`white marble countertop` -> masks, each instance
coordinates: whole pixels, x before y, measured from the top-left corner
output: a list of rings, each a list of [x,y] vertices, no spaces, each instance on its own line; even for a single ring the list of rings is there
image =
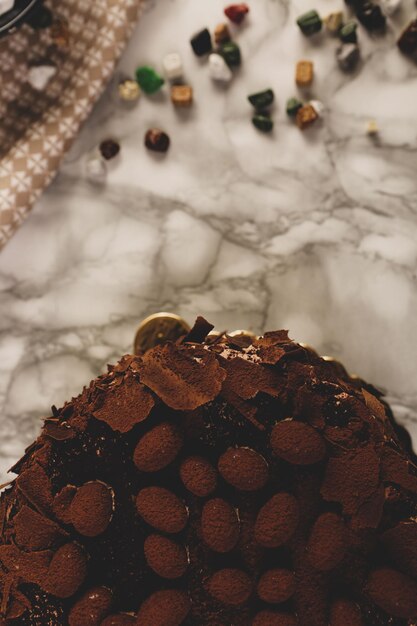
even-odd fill
[[[210,81],[206,65],[191,54],[189,37],[204,25],[212,28],[221,20],[225,0],[159,0],[149,4],[113,80],[79,137],[58,176],[19,232],[0,254],[0,474],[14,462],[39,430],[39,418],[48,414],[51,404],[61,404],[123,353],[130,350],[136,325],[146,314],[164,309],[177,312],[190,321],[198,314],[203,314],[220,329],[249,328],[258,332],[279,327],[289,328],[291,336],[343,360],[349,369],[385,389],[399,419],[410,426],[417,441],[417,106],[417,66],[401,56],[395,45],[396,35],[414,12],[413,0],[405,1],[384,37],[372,38],[360,29],[362,65],[352,76],[341,73],[335,61],[336,41],[324,35],[312,40],[303,37],[294,23],[297,15],[312,6],[311,0],[252,0],[250,17],[236,36],[245,62],[228,89],[220,89]],[[162,56],[176,49],[183,55],[187,79],[195,89],[195,107],[182,115],[171,106],[167,89],[152,98],[143,96],[135,107],[126,107],[118,101],[116,87],[119,77],[145,62],[160,68]],[[327,106],[323,123],[302,134],[285,115],[285,99],[297,93],[294,82],[294,64],[302,57],[313,59],[317,73],[311,94]],[[121,155],[111,166],[106,185],[94,186],[85,177],[86,156],[102,139],[115,136],[122,145]],[[247,94],[271,86],[276,92],[274,135],[264,136],[252,127]],[[156,160],[143,146],[144,132],[153,125],[168,131],[173,143],[167,157]],[[324,15],[343,6],[342,0],[319,0],[314,6]],[[368,120],[375,119],[381,131],[375,141],[366,134]]]

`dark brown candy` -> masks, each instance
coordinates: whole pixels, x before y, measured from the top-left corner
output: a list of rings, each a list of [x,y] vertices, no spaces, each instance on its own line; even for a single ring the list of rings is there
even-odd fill
[[[249,598],[252,592],[252,583],[248,575],[242,570],[230,568],[221,570],[212,575],[207,584],[208,591],[215,599],[223,604],[231,606],[238,606],[244,604]]]
[[[202,457],[193,456],[184,460],[180,468],[180,476],[185,487],[194,495],[200,497],[206,497],[212,493],[216,488],[217,484],[217,472],[209,462]]]
[[[156,534],[152,534],[145,539],[144,546],[145,557],[148,564],[157,574],[163,578],[170,579],[175,579],[181,577],[186,571],[188,564],[187,552],[183,546],[166,537]]]
[[[64,540],[66,533],[54,522],[30,508],[24,505],[14,517],[13,521],[16,543],[21,547],[28,550],[44,550],[55,546]]]
[[[74,605],[70,611],[68,620],[69,626],[100,626],[102,621],[110,612],[113,599],[111,591],[105,587],[94,587],[86,592]]]
[[[351,601],[344,599],[338,599],[332,603],[330,613],[330,622],[329,626],[365,626],[365,625],[362,619],[361,612],[357,604]]]
[[[118,614],[110,615],[102,622],[100,626],[133,626],[136,622],[136,617],[132,616],[125,613],[120,613]]]
[[[417,579],[417,521],[413,520],[409,520],[401,523],[385,532],[382,536],[382,542],[393,560],[400,568],[413,577]]]
[[[287,613],[281,613],[265,610],[257,614],[252,622],[252,626],[298,626],[297,621],[295,617]]]
[[[293,420],[285,420],[275,425],[271,434],[271,446],[274,453],[281,458],[290,463],[297,465],[310,465],[319,462],[324,458],[326,451],[325,442],[321,435],[312,427],[305,423]]]
[[[398,46],[402,53],[406,55],[412,56],[416,55],[417,51],[417,19],[414,19],[406,28],[402,33],[397,43]]]
[[[147,131],[145,137],[145,145],[147,149],[155,152],[164,153],[168,151],[170,144],[170,139],[168,135],[163,131],[156,128],[152,128]]]
[[[113,494],[111,488],[107,485],[99,481],[92,481],[85,484],[78,489],[69,507],[69,515],[74,528],[81,534],[85,536],[92,537],[98,536],[106,530],[111,520],[113,512]]]
[[[190,610],[191,606],[190,600],[188,596],[184,591],[176,590],[162,590],[154,593],[148,598],[144,602],[141,606],[137,617],[136,626],[180,626],[186,618]]]
[[[136,504],[139,515],[150,525],[163,532],[170,533],[177,533],[184,529],[187,523],[188,515],[187,510],[183,502],[173,493],[165,488],[157,487],[149,487],[143,489],[139,492],[136,500]]]
[[[274,548],[282,545],[288,541],[294,533],[298,525],[299,517],[299,509],[297,501],[293,496],[287,493],[278,493],[271,498],[260,510],[257,517],[255,527],[255,537],[257,542],[264,547]]]
[[[54,555],[50,564],[48,572],[42,587],[51,594],[61,598],[67,598],[75,594],[84,581],[87,571],[87,559],[84,551],[77,543],[69,543],[60,547]]]
[[[258,583],[257,591],[258,595],[262,600],[271,604],[276,604],[284,602],[290,599],[293,595],[295,591],[295,578],[292,571],[283,569],[272,569],[265,572],[261,577]]]
[[[175,459],[183,444],[183,438],[177,426],[168,422],[163,422],[146,433],[139,441],[134,452],[134,462],[137,468],[144,472],[155,472],[166,467]]]
[[[120,144],[113,139],[106,139],[101,142],[99,146],[100,153],[105,160],[110,160],[119,154],[120,150]]]
[[[215,498],[207,502],[204,506],[202,513],[201,524],[203,540],[214,552],[225,553],[234,548],[239,538],[239,520],[235,509],[223,499],[219,498]]]
[[[405,575],[395,570],[388,568],[383,568],[372,571],[366,584],[365,591],[376,604],[390,615],[401,618],[408,619],[417,619],[417,582]]]
[[[346,528],[342,519],[339,515],[329,512],[321,515],[316,521],[313,527],[307,546],[307,552],[309,560],[315,569],[322,571],[327,571],[333,569],[339,565],[346,554],[347,546]]]
[[[223,478],[230,484],[237,489],[244,491],[255,491],[264,487],[268,479],[268,467],[266,461],[260,454],[249,448],[242,448],[229,448],[220,458],[218,464],[219,471]]]
[[[125,613],[119,613],[117,614],[113,614],[105,618],[105,619],[100,626],[132,626],[137,623],[136,621],[136,617],[132,615]]]

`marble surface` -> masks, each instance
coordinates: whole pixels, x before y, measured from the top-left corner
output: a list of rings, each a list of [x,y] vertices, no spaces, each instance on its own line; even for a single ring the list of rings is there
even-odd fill
[[[349,369],[385,389],[399,419],[412,429],[417,443],[417,130],[417,67],[401,56],[395,46],[396,35],[415,10],[412,0],[406,1],[383,37],[371,38],[360,28],[362,63],[354,75],[341,74],[334,57],[337,42],[324,35],[311,40],[302,37],[294,23],[296,15],[313,6],[309,0],[252,0],[250,18],[236,34],[245,62],[228,89],[212,84],[205,63],[193,57],[187,41],[194,31],[222,20],[223,0],[162,0],[150,2],[108,90],[84,128],[55,181],[19,232],[0,254],[0,472],[2,476],[40,429],[40,417],[48,415],[52,403],[59,405],[131,347],[135,328],[144,315],[160,310],[176,311],[190,321],[201,312],[220,329],[248,328],[258,332],[279,327],[289,328],[292,337],[343,360]],[[195,107],[181,114],[171,106],[167,90],[128,108],[117,100],[117,81],[141,62],[159,66],[164,54],[174,50],[182,52],[187,79],[195,89]],[[315,62],[316,77],[309,96],[321,99],[327,108],[322,123],[302,134],[285,115],[285,100],[297,92],[294,83],[294,62],[305,57]],[[85,176],[85,161],[99,140],[115,136],[122,144],[122,154],[111,166],[105,185],[92,185]],[[266,137],[252,128],[247,93],[271,86],[276,91],[275,132]],[[150,126],[159,126],[171,134],[172,146],[166,158],[155,158],[143,148],[143,135]],[[341,0],[321,0],[314,5],[324,14],[344,6]],[[375,119],[381,131],[375,140],[366,135],[368,120]]]

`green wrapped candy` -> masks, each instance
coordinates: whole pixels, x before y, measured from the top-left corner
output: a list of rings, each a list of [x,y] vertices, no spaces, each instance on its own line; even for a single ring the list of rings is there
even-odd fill
[[[303,103],[298,99],[294,97],[290,98],[287,102],[286,109],[287,115],[291,117],[295,117],[298,111],[303,105]]]
[[[154,69],[148,66],[142,66],[136,69],[136,79],[143,92],[148,94],[152,94],[158,91],[163,85],[165,81]]]
[[[220,48],[220,53],[223,57],[229,67],[238,67],[241,63],[241,54],[239,46],[235,42],[229,41],[231,42],[225,42]]]
[[[339,36],[343,43],[357,43],[357,22],[351,21],[342,26],[339,32]]]
[[[311,10],[300,16],[297,20],[297,23],[302,33],[307,36],[310,36],[320,31],[322,27],[322,21],[319,15],[316,10]]]
[[[274,93],[272,89],[268,89],[263,91],[252,94],[247,97],[249,101],[256,110],[268,108],[273,102],[274,100]]]
[[[263,113],[258,113],[252,117],[252,122],[255,127],[262,132],[267,133],[272,132],[274,126],[273,121],[267,114]]]

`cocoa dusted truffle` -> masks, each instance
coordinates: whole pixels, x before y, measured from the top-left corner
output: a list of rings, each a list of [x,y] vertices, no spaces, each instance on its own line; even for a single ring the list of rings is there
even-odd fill
[[[13,469],[18,477],[2,492],[0,504],[0,626],[417,626],[417,468],[408,435],[396,423],[380,393],[360,379],[350,378],[339,363],[322,360],[314,351],[291,341],[285,331],[272,332],[251,341],[247,336],[210,335],[211,326],[200,318],[193,329],[176,342],[166,342],[139,356],[127,356],[46,420],[41,434]]]

